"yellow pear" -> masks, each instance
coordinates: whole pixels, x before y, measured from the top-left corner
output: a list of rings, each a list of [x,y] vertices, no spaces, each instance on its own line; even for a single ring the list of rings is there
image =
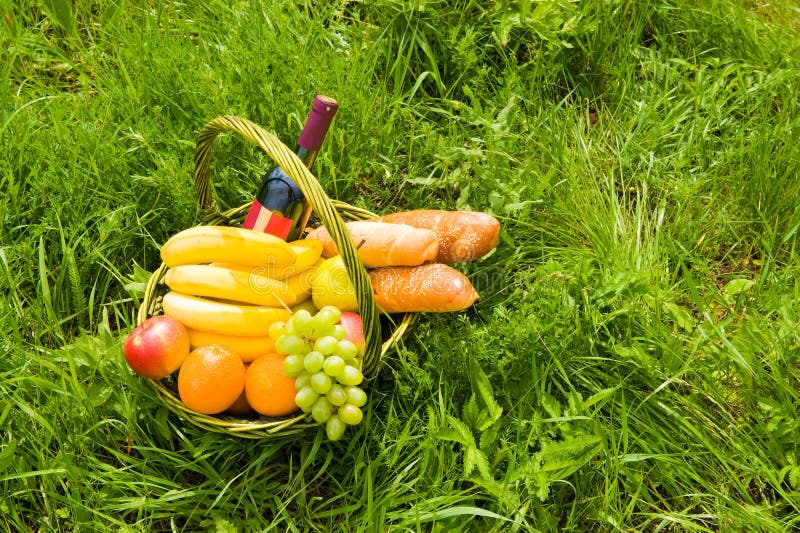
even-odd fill
[[[319,266],[312,282],[312,299],[315,307],[319,309],[327,305],[332,305],[343,311],[358,311],[358,305],[354,288],[347,273],[343,260],[339,254],[324,261]]]

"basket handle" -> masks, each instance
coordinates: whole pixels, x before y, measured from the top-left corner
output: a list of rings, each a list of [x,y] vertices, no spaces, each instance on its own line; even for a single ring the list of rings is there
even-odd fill
[[[200,205],[207,216],[220,213],[213,198],[209,175],[211,148],[218,135],[225,131],[233,131],[254,142],[282,168],[298,185],[313,210],[327,229],[341,254],[349,276],[355,289],[366,341],[363,369],[365,378],[373,378],[377,373],[382,355],[381,344],[381,330],[377,307],[374,300],[371,283],[365,267],[358,257],[356,248],[343,221],[319,183],[294,152],[293,152],[274,135],[251,121],[237,116],[220,116],[208,122],[198,136],[194,161],[194,179]]]

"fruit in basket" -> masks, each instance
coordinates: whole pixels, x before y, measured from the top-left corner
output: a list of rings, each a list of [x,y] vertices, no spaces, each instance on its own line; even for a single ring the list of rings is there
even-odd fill
[[[338,415],[342,422],[348,425],[357,425],[362,421],[363,417],[363,413],[360,408],[352,404],[346,404],[339,408]]]
[[[265,416],[278,417],[288,415],[298,410],[294,400],[295,396],[295,380],[284,373],[284,356],[274,353],[261,356],[252,362],[247,371],[245,389],[248,403],[255,411]]]
[[[247,415],[253,413],[253,409],[248,402],[246,395],[246,390],[242,390],[241,394],[237,399],[225,412],[226,414],[237,415]],[[245,363],[245,378],[248,369],[250,365],[249,363]]]
[[[204,331],[188,329],[191,349],[195,349],[206,345],[215,344],[227,349],[237,355],[246,363],[251,362],[258,357],[265,354],[274,352],[275,341],[267,335],[255,336],[226,335]]]
[[[196,265],[181,265],[168,269],[163,281],[174,291],[195,296],[228,300],[232,302],[274,307],[299,303],[300,294],[289,294],[289,288],[285,282],[267,277],[256,273],[258,267],[252,271],[241,269],[200,264]]]
[[[220,346],[208,345],[196,349],[189,353],[180,368],[178,376],[178,390],[181,401],[190,409],[203,414],[216,414],[221,413],[231,407],[241,394],[245,386],[245,365],[238,356]]]
[[[243,390],[242,392],[235,402],[227,409],[226,409],[225,413],[233,415],[246,415],[252,413],[254,410],[250,405],[247,399],[246,394],[246,390]]]
[[[319,267],[324,260],[319,259],[315,264],[296,275],[290,277],[283,280],[287,287],[289,294],[294,296],[291,301],[297,303],[291,303],[290,308],[300,303],[310,300],[311,296],[313,281],[316,276]]]
[[[190,352],[190,341],[188,331],[178,320],[162,315],[158,315],[147,319],[133,329],[127,338],[123,346],[123,352],[127,363],[133,371],[142,376],[156,380],[164,378],[178,369]]]
[[[322,245],[321,241],[314,239],[303,239],[287,243],[295,251],[296,255],[295,263],[290,266],[280,270],[277,270],[268,265],[258,265],[244,264],[240,262],[217,262],[209,263],[213,266],[218,266],[228,268],[236,268],[247,272],[251,272],[278,280],[287,280],[306,271],[321,260],[322,249]]]
[[[360,387],[354,386],[350,386],[345,388],[346,398],[346,402],[356,406],[361,407],[366,404],[367,398],[366,394]]]
[[[296,250],[282,239],[272,235],[238,227],[222,226],[197,226],[182,231],[174,235],[164,243],[161,249],[162,260],[170,267],[181,265],[220,262],[231,262],[256,266],[266,266],[279,272],[295,264],[297,257]]]
[[[318,268],[312,282],[311,295],[314,304],[319,310],[328,305],[333,306],[343,311],[358,311],[358,305],[355,290],[350,280],[342,257],[337,255],[322,262]]]
[[[346,429],[346,425],[340,419],[338,415],[333,415],[326,421],[326,433],[329,439],[333,441],[341,439]]]
[[[285,355],[283,370],[286,375],[294,379],[295,391],[294,404],[319,423],[325,423],[328,438],[335,441],[343,436],[345,425],[357,423],[359,413],[363,417],[360,409],[366,402],[366,394],[358,385],[362,382],[361,363],[358,350],[353,342],[344,338],[346,332],[339,322],[344,315],[337,307],[325,306],[314,315],[305,310],[299,311],[284,323],[275,323],[269,334],[276,337],[276,350]],[[340,419],[338,412],[344,408],[344,418]]]
[[[311,313],[312,315],[317,313],[318,309],[314,304],[312,299],[309,298],[303,302],[294,306],[291,306],[291,310],[293,314],[302,309],[303,309]]]
[[[255,336],[262,336],[266,334],[271,324],[277,321],[285,321],[291,316],[291,312],[283,308],[264,306],[243,305],[212,300],[171,291],[164,295],[162,302],[164,314],[173,317],[191,329],[226,335]]]
[[[354,312],[342,311],[339,323],[344,327],[345,331],[344,339],[348,340],[355,344],[359,355],[363,355],[366,344],[361,316]]]
[[[301,273],[311,267],[319,261],[323,250],[323,246],[322,242],[316,239],[308,238],[290,242],[289,244],[294,250],[296,254],[296,259],[295,264],[277,273],[273,277],[280,279],[286,279]]]

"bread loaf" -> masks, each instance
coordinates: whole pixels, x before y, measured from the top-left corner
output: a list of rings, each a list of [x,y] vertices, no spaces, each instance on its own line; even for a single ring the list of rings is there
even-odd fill
[[[498,243],[500,226],[499,221],[489,214],[481,212],[430,210],[423,209],[394,213],[373,220],[391,223],[404,224],[433,231],[437,238],[439,246],[436,261],[449,264],[478,259],[493,249]]]
[[[345,224],[358,251],[359,256],[365,267],[408,266],[415,266],[434,259],[438,252],[438,239],[432,230],[416,228],[406,224],[395,224],[373,221],[352,221]],[[337,247],[324,225],[309,232],[307,238],[319,239],[323,244],[323,256],[329,258],[339,253]]]
[[[449,266],[439,263],[430,263],[413,267],[389,267],[373,269],[368,271],[372,285],[375,301],[381,310],[386,313],[424,312],[435,313],[458,311],[470,307],[479,297],[471,283],[465,275]]]

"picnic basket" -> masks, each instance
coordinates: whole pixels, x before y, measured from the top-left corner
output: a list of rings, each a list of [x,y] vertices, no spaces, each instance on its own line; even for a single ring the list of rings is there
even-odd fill
[[[345,221],[367,219],[377,216],[369,211],[329,198],[311,172],[304,166],[299,157],[274,135],[255,123],[237,116],[220,116],[208,122],[198,136],[194,158],[194,181],[203,216],[203,225],[241,225],[251,202],[221,213],[214,198],[210,180],[210,164],[212,145],[222,132],[234,132],[255,143],[298,184],[319,222],[327,228],[338,248],[356,292],[360,315],[363,321],[366,344],[362,365],[365,382],[364,388],[369,392],[369,381],[377,376],[384,356],[397,344],[416,318],[416,314],[410,313],[391,318],[379,315],[366,269],[358,258],[356,248],[345,227]],[[282,418],[271,418],[255,415],[249,418],[224,415],[206,415],[190,410],[179,400],[174,375],[161,380],[147,380],[155,392],[157,399],[171,411],[193,424],[210,431],[246,438],[257,439],[295,434],[319,425],[309,414],[299,413]],[[169,268],[163,263],[150,277],[146,285],[143,300],[138,310],[137,325],[152,316],[162,313],[161,300],[167,289],[162,279]]]

